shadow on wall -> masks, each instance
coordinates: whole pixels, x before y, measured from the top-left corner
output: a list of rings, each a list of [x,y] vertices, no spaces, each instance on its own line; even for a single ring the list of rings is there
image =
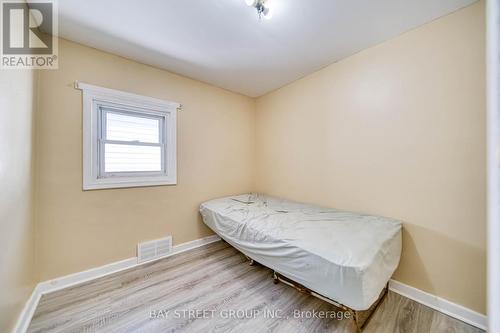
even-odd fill
[[[468,304],[471,309],[484,314],[486,313],[486,301],[484,297],[486,293],[486,250],[452,238],[446,235],[433,230],[412,224],[405,223],[403,229],[403,248],[401,262],[392,279],[394,279],[435,295],[439,295],[446,299],[459,304]],[[428,271],[437,272],[441,274],[433,274],[433,283],[428,275]],[[422,258],[426,258],[425,263]]]

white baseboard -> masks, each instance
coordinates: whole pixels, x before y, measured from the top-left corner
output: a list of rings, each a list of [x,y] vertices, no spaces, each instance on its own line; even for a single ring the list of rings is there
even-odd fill
[[[31,296],[26,303],[20,315],[14,328],[13,333],[25,333],[33,316],[40,298],[45,294],[98,278],[104,276],[141,265],[145,264],[148,262],[137,264],[137,257],[133,257],[127,259],[58,278],[38,283],[34,289]],[[487,317],[481,314],[457,304],[394,280],[390,280],[389,289],[395,292],[438,311],[457,319],[479,328],[486,330],[487,324]],[[207,237],[173,246],[172,252],[167,257],[211,243],[218,241],[220,237],[216,235],[212,235]]]
[[[133,257],[127,259],[84,271],[72,274],[62,277],[39,283],[41,293],[46,293],[51,292],[85,282],[110,274],[114,273],[137,266],[163,259],[170,256],[189,250],[214,242],[220,240],[220,237],[216,235],[206,237],[172,246],[172,251],[167,255],[160,258],[156,258],[150,261],[138,263],[137,257]]]
[[[12,332],[15,333],[25,333],[30,323],[39,301],[44,294],[52,292],[88,281],[111,274],[162,259],[192,249],[221,240],[220,236],[215,235],[180,244],[174,245],[171,252],[166,256],[147,262],[137,263],[137,256],[84,271],[68,275],[58,278],[38,283],[35,287],[31,295],[20,314]]]
[[[41,294],[36,284],[31,295],[25,304],[20,314],[19,315],[15,325],[11,333],[25,333],[30,323],[35,311],[41,297]]]
[[[390,280],[389,285],[389,289],[399,294],[415,301],[447,315],[484,330],[487,330],[487,316],[460,305],[418,289],[394,280]]]

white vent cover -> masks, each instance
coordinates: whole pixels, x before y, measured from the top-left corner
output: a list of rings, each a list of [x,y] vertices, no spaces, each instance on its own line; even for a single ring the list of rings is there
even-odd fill
[[[139,243],[137,247],[137,255],[139,263],[156,259],[163,257],[169,254],[172,250],[172,236],[168,236],[161,239]]]

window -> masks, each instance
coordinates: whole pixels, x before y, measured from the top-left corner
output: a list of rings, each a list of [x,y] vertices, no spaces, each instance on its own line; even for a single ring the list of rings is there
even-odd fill
[[[83,190],[110,188],[163,185],[171,185],[176,184],[176,113],[180,105],[175,103],[80,83],[77,83],[77,88],[83,91]]]

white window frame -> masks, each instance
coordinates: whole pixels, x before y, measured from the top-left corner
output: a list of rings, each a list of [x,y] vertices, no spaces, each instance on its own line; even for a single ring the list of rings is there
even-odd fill
[[[75,87],[83,91],[83,190],[169,185],[177,185],[176,136],[176,124],[177,112],[180,107],[179,103],[171,102],[153,98],[87,84],[75,81]],[[124,144],[124,141],[105,140],[105,116],[107,112],[131,114],[160,120],[160,144],[146,144],[132,141],[125,144],[130,145],[162,146],[162,166],[161,171],[129,172],[104,172],[104,143],[113,143]]]

